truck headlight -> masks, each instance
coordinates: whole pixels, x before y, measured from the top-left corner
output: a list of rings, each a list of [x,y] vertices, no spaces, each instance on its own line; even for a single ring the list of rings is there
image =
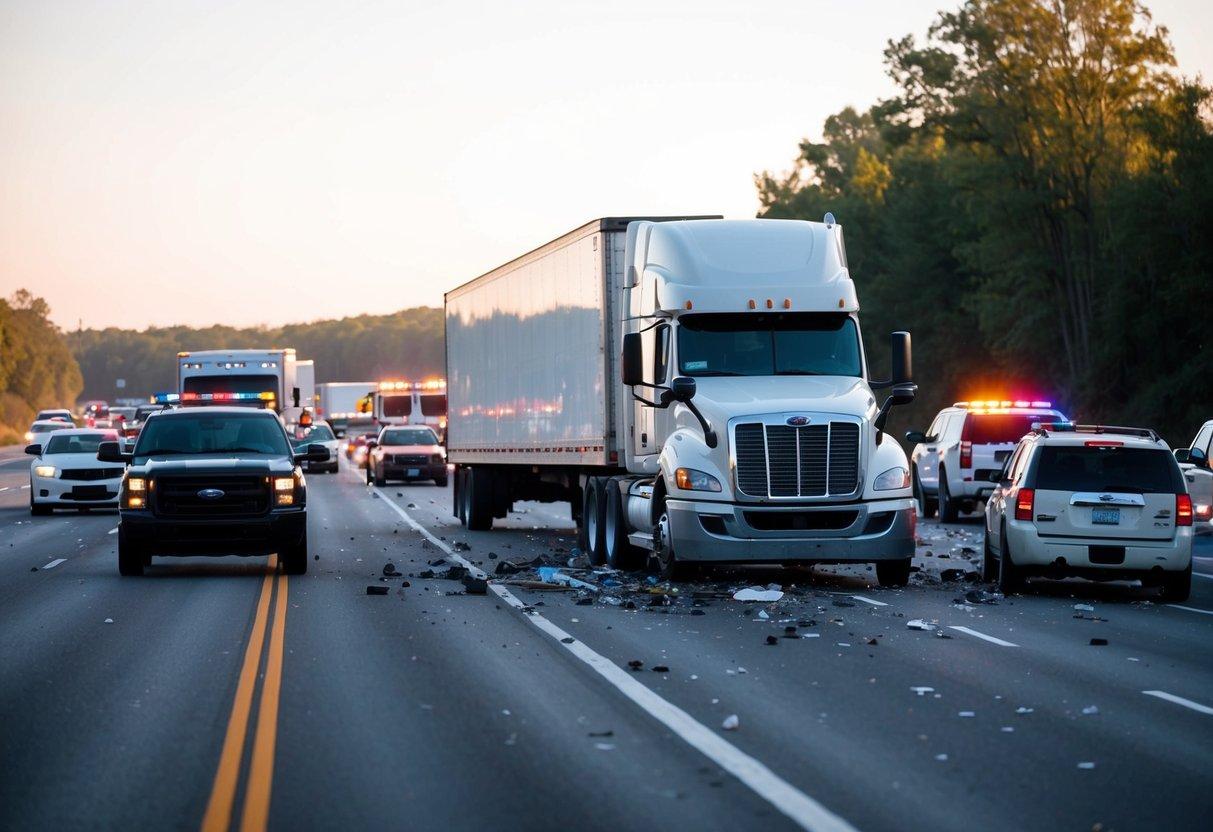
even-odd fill
[[[125,482],[125,486],[123,500],[124,507],[131,509],[142,509],[146,507],[146,498],[147,482],[145,478],[139,477],[128,477]]]
[[[875,478],[873,485],[873,489],[879,491],[898,490],[910,487],[909,474],[907,469],[899,466],[885,471]]]
[[[295,480],[293,476],[291,477],[275,477],[273,481],[275,496],[275,504],[279,506],[289,506],[294,504],[294,498]]]
[[[714,477],[702,471],[686,468],[677,468],[675,474],[676,486],[682,490],[717,492],[722,492],[721,483]]]
[[[50,465],[40,465],[35,467],[34,472],[36,476],[46,478],[52,478],[55,476],[56,470],[54,466]]]

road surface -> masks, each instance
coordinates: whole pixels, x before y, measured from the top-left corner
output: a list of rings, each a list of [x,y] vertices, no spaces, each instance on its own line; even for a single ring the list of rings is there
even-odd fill
[[[0,828],[408,829],[799,829],[841,830],[1208,829],[1213,795],[1213,537],[1200,539],[1192,599],[1166,606],[1142,588],[1069,582],[993,604],[956,603],[974,584],[932,578],[981,542],[976,519],[949,527],[920,523],[920,572],[905,590],[881,590],[866,569],[736,571],[700,590],[780,583],[790,595],[773,606],[691,597],[690,585],[668,606],[625,608],[577,604],[574,595],[499,585],[486,595],[464,595],[459,582],[415,577],[434,560],[463,558],[490,571],[503,559],[566,558],[574,543],[566,506],[527,504],[494,532],[466,532],[450,515],[450,491],[429,485],[366,487],[355,472],[308,476],[313,560],[305,577],[275,576],[270,559],[158,559],[143,580],[118,577],[114,513],[28,515],[28,457],[0,458]],[[379,580],[390,560],[406,577]],[[366,586],[387,586],[388,595],[367,596]],[[916,618],[938,629],[908,629]]]

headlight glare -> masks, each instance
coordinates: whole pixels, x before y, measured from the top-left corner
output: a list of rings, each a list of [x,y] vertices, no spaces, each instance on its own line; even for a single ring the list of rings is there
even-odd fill
[[[54,466],[50,465],[40,465],[35,467],[34,471],[36,476],[46,478],[50,478],[55,476],[56,470]]]
[[[875,478],[873,485],[873,489],[879,491],[898,490],[908,488],[910,484],[908,469],[899,466],[885,471]]]
[[[676,486],[682,490],[717,492],[723,491],[719,480],[703,471],[687,468],[677,468],[675,474]]]
[[[274,480],[274,489],[276,493],[293,492],[295,482],[293,477],[276,477]]]
[[[127,488],[128,492],[144,492],[146,489],[146,483],[145,479],[137,477],[132,477],[127,480]]]

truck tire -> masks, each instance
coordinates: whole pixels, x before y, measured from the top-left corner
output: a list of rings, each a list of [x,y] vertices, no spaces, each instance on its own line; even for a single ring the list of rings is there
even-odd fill
[[[601,565],[605,560],[605,490],[603,486],[606,481],[598,477],[589,477],[583,490],[583,501],[582,518],[579,527],[579,541],[581,547],[593,565]]]
[[[695,565],[680,561],[675,551],[675,542],[672,537],[669,516],[663,500],[659,508],[658,519],[653,528],[653,549],[651,560],[659,577],[664,580],[681,581],[686,580],[693,576],[696,570]]]
[[[457,467],[455,471],[454,480],[454,486],[452,496],[452,514],[459,520],[462,525],[466,525],[466,516],[463,499],[466,479],[466,473],[464,467]]]
[[[289,575],[302,575],[306,573],[308,564],[308,546],[306,530],[300,540],[296,543],[284,548],[280,554],[280,560],[284,574]]]
[[[621,492],[620,484],[615,480],[604,480],[606,496],[604,511],[603,531],[605,547],[605,563],[614,568],[624,570],[634,570],[642,567],[644,551],[629,542],[626,508],[626,501]]]
[[[912,558],[878,561],[876,565],[876,571],[879,584],[883,587],[904,587],[908,584],[911,571]]]
[[[943,523],[955,523],[958,518],[958,503],[950,494],[945,470],[941,467],[939,473],[938,500],[939,520]]]
[[[998,580],[999,590],[1005,595],[1009,595],[1022,592],[1025,587],[1025,580],[1022,570],[1014,564],[1005,526],[1003,525],[1000,536],[1001,543],[999,561],[999,575]]]
[[[482,531],[491,530],[493,522],[493,483],[494,473],[485,467],[470,467],[468,471],[465,489],[466,520],[465,525],[469,530]]]
[[[144,552],[142,548],[137,546],[128,540],[124,530],[120,523],[118,538],[118,564],[120,576],[142,576],[144,572]]]
[[[929,519],[935,517],[938,502],[936,498],[932,498],[927,495],[923,489],[919,477],[917,466],[914,468],[912,484],[914,497],[917,503],[920,516],[924,519]]]
[[[1190,595],[1192,574],[1192,566],[1190,562],[1185,571],[1164,573],[1161,592],[1162,600],[1172,603],[1187,601]]]

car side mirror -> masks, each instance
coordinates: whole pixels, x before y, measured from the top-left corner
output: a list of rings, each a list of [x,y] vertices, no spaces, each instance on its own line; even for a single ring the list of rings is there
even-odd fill
[[[318,444],[310,444],[305,447],[306,458],[308,462],[319,463],[330,461],[330,452],[324,445]]]
[[[42,448],[41,444],[30,444],[25,447],[24,452],[25,454],[35,456],[41,456]]]
[[[365,443],[365,447],[369,450],[379,446],[378,440],[374,439],[368,439]]]
[[[622,383],[626,386],[636,386],[644,383],[643,364],[643,345],[640,333],[627,333],[623,337],[621,368]]]
[[[905,433],[905,437],[906,441],[912,444],[925,444],[928,440],[925,432],[917,430],[910,430]]]
[[[691,401],[695,396],[697,392],[697,383],[694,378],[682,376],[674,378],[670,386],[670,390],[675,401],[686,403]]]
[[[130,461],[131,454],[122,452],[121,444],[117,441],[104,441],[99,444],[97,455],[98,460],[104,462],[126,463]]]
[[[1207,454],[1201,448],[1181,448],[1174,452],[1177,462],[1191,464],[1200,468],[1208,469],[1210,465]]]

